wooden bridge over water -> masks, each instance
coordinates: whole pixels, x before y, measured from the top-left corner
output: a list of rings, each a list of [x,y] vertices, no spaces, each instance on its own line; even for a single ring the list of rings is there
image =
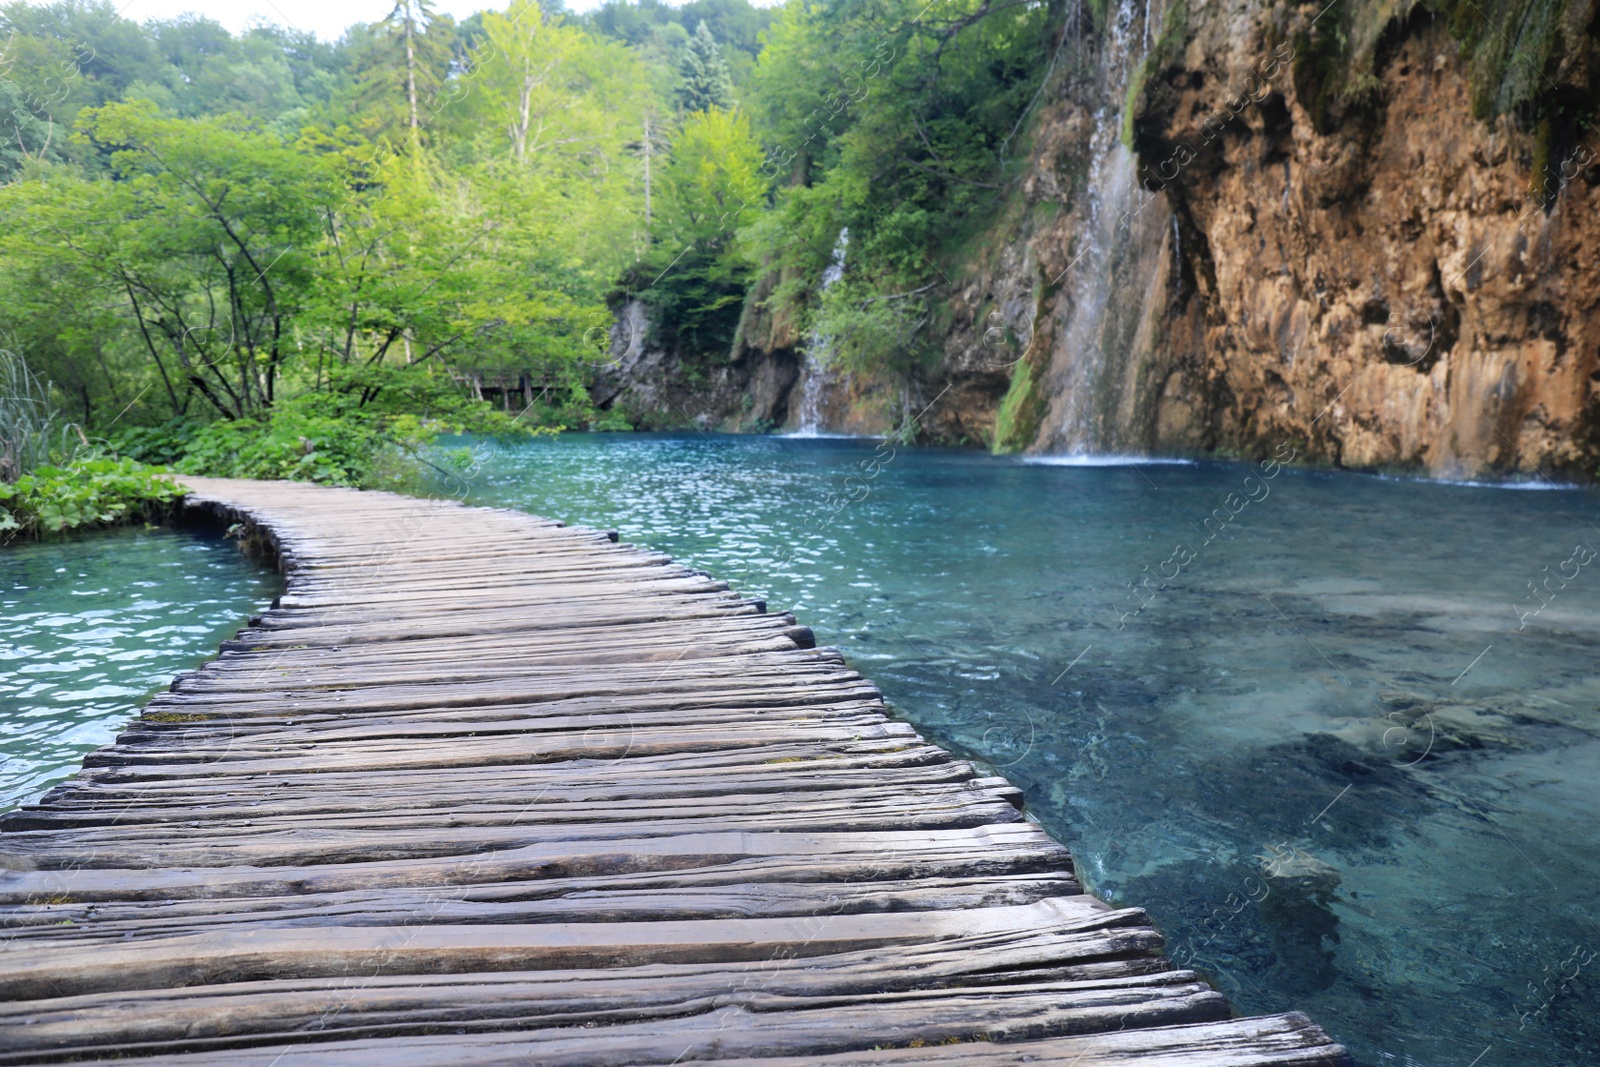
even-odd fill
[[[187,479],[199,506],[277,547],[288,592],[202,669],[183,675],[77,777],[0,822],[0,1064],[71,1061],[239,1065],[660,1065],[713,1061],[725,1067],[865,1067],[869,1065],[1299,1067],[1345,1063],[1344,1052],[1301,1014],[1233,1020],[1223,997],[1159,955],[1161,939],[1141,910],[1113,908],[1079,890],[1066,850],[1018,812],[1019,794],[888,719],[878,691],[803,628],[699,574],[604,534],[508,511],[282,483]]]

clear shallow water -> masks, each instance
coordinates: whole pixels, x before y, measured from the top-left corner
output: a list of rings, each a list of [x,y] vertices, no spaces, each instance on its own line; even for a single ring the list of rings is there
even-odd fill
[[[1600,495],[1584,489],[1534,493],[1287,470],[1261,488],[1245,465],[1050,466],[955,452],[892,450],[873,441],[680,435],[573,435],[498,452],[474,483],[475,499],[620,531],[624,539],[667,551],[797,615],[882,687],[895,708],[932,739],[996,766],[1026,791],[1032,813],[1072,846],[1084,880],[1110,901],[1146,907],[1168,935],[1173,956],[1207,972],[1243,1012],[1306,1009],[1370,1064],[1491,1067],[1600,1063],[1600,852],[1595,819],[1600,793],[1600,561],[1566,564],[1579,541],[1600,550]],[[1171,569],[1177,541],[1195,553],[1165,590],[1135,594],[1128,583]],[[1208,544],[1199,526],[1234,493],[1255,495]],[[1551,579],[1539,614],[1526,583]]]
[[[215,537],[162,529],[123,529],[63,541],[0,547],[0,812],[37,797],[55,783],[76,772],[85,753],[112,741],[123,724],[176,673],[212,657],[219,643],[271,600],[281,586],[277,575],[247,561],[233,545]]]

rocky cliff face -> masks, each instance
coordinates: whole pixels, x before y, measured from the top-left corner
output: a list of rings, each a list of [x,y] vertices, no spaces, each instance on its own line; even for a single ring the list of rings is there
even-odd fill
[[[765,432],[785,425],[790,419],[789,407],[802,360],[796,348],[781,345],[760,349],[742,346],[729,361],[688,361],[659,347],[654,341],[646,306],[635,298],[617,307],[606,365],[597,368],[591,397],[599,409],[620,414],[637,429],[666,430],[692,428],[744,432]]]
[[[832,427],[885,431],[909,410],[931,403],[917,430],[929,438],[1043,452],[1263,454],[1287,439],[1312,460],[1359,468],[1413,468],[1453,477],[1500,473],[1592,478],[1600,461],[1600,133],[1588,123],[1600,109],[1600,11],[1595,0],[1520,7],[1513,19],[1493,3],[1440,10],[1389,0],[1268,6],[1256,0],[1114,5],[1101,26],[1069,32],[1031,126],[1030,166],[997,206],[992,234],[944,294],[943,362],[924,381],[833,383],[823,404]],[[804,384],[803,346],[786,324],[767,322],[752,299],[734,363],[789,359]],[[795,395],[769,406],[774,423],[795,423]]]
[[[690,428],[728,432],[814,431],[868,435],[884,433],[901,422],[903,409],[915,399],[920,384],[823,373],[805,354],[805,344],[794,323],[767,311],[765,300],[776,280],[769,277],[761,279],[748,297],[730,353],[690,358],[662,349],[643,301],[629,300],[616,309],[606,364],[596,369],[590,396],[600,410],[620,414],[638,430],[679,430]],[[981,404],[992,419],[994,395]],[[1006,378],[995,379],[1003,393]]]
[[[952,336],[947,366],[958,376],[970,365],[974,341],[1004,325],[1021,355],[991,434],[1000,447],[1096,452],[1256,452],[1291,439],[1312,459],[1353,467],[1414,467],[1450,476],[1516,472],[1591,476],[1600,465],[1600,318],[1600,135],[1578,122],[1533,124],[1516,112],[1476,118],[1473,55],[1444,22],[1422,8],[1366,16],[1370,39],[1331,56],[1316,24],[1321,6],[1292,9],[1238,0],[1189,9],[1181,3],[1153,16],[1149,49],[1137,67],[1116,58],[1140,28],[1137,19],[1098,42],[1097,93],[1066,89],[1037,123],[1034,166],[1017,191],[1030,209],[1001,254],[953,298],[964,326]],[[1561,9],[1562,34],[1537,87],[1592,114],[1598,97],[1595,6]],[[1121,136],[1112,144],[1113,103],[1123,103]],[[1039,222],[1041,205],[1057,205],[1055,217]]]
[[[1498,471],[1593,474],[1600,463],[1596,395],[1600,332],[1600,137],[1591,129],[1529,126],[1514,113],[1488,121],[1474,117],[1474,77],[1464,49],[1442,20],[1420,7],[1387,20],[1375,36],[1363,84],[1329,67],[1305,11],[1257,11],[1241,3],[1191,19],[1181,47],[1164,56],[1133,117],[1136,143],[1172,213],[1172,299],[1165,315],[1181,367],[1152,388],[1160,395],[1150,445],[1251,448],[1276,438],[1304,441],[1311,456],[1351,467],[1416,466],[1453,477]],[[1593,3],[1565,12],[1576,29],[1540,76],[1544,95],[1569,95],[1592,113],[1598,97]]]

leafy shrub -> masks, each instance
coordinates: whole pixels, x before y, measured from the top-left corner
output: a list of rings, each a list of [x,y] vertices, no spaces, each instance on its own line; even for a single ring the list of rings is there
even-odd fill
[[[345,486],[365,484],[378,452],[396,442],[368,420],[340,419],[304,409],[315,405],[286,405],[273,411],[267,418],[216,421],[197,430],[175,467],[185,473],[232,477],[298,480]]]
[[[177,417],[156,425],[123,427],[114,435],[113,442],[114,450],[119,454],[146,463],[160,465],[172,465],[182,459],[197,433],[205,423],[191,418]]]
[[[165,471],[128,459],[94,456],[77,458],[63,467],[43,465],[9,483],[0,481],[0,539],[29,536],[161,518],[185,491],[165,475]]]
[[[131,459],[110,458],[89,451],[81,429],[61,417],[51,402],[50,385],[34,376],[20,356],[0,349],[0,544],[21,536],[38,537],[45,534],[139,520],[160,515],[184,492],[157,469]]]
[[[917,336],[929,320],[926,300],[920,291],[880,295],[857,278],[847,275],[842,281],[823,292],[813,323],[813,337],[823,351],[812,353],[852,373],[886,367],[903,373],[913,362],[928,339]]]
[[[310,392],[281,401],[260,416],[203,423],[181,420],[123,431],[114,439],[115,448],[129,456],[170,463],[184,474],[307,481],[340,486],[399,488],[409,483],[423,460],[421,450],[441,434],[469,433],[495,437],[523,437],[542,432],[480,400],[463,395],[450,380],[414,367],[371,366],[341,369],[325,391]]]
[[[635,428],[627,417],[626,413],[615,408],[599,414],[589,427],[592,431],[603,432],[630,432]]]

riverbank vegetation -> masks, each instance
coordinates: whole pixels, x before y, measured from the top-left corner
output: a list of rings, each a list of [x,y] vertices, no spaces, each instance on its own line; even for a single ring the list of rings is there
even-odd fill
[[[22,537],[159,518],[183,491],[159,470],[132,459],[115,457],[94,446],[78,426],[59,417],[47,389],[15,354],[0,349],[0,544]]]
[[[744,0],[611,2],[584,17],[523,0],[457,22],[414,0],[332,42],[265,25],[236,36],[199,17],[134,24],[103,0],[0,6],[0,90],[7,104],[0,158],[0,341],[24,355],[69,418],[117,452],[195,472],[303,477],[372,485],[383,456],[446,429],[498,433],[526,427],[627,427],[627,412],[596,412],[587,389],[609,363],[614,309],[631,296],[650,307],[654,343],[690,365],[726,360],[743,304],[756,279],[773,279],[771,307],[829,335],[852,366],[895,369],[914,357],[943,243],[989,205],[1020,148],[1019,132],[1062,21],[1055,5],[961,0],[938,7],[892,0],[756,9]],[[852,233],[843,283],[820,305],[815,284],[845,226]]]
[[[505,437],[544,433],[427,379],[386,368],[368,368],[345,388],[301,393],[251,416],[198,422],[180,417],[155,425],[121,427],[112,438],[90,437],[82,425],[62,417],[48,384],[35,377],[18,355],[0,349],[0,542],[101,526],[163,519],[182,492],[172,473],[312,481],[330,485],[419,490],[457,456],[428,448],[440,434],[470,432]]]

